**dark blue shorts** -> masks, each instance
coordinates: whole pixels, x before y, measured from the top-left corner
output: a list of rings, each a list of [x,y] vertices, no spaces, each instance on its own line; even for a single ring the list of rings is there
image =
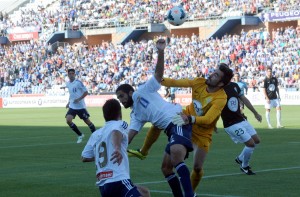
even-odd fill
[[[136,186],[134,185],[133,184],[130,179],[126,179],[124,180],[115,182],[104,184],[104,185],[99,187],[100,192],[102,197],[140,197],[141,195]]]
[[[66,117],[67,115],[71,115],[75,118],[77,114],[79,117],[79,118],[85,120],[89,118],[90,116],[87,110],[85,109],[75,109],[69,108],[68,113],[67,111]]]
[[[180,144],[186,147],[187,151],[186,159],[188,156],[188,152],[194,151],[193,150],[193,146],[191,140],[192,130],[192,126],[191,124],[180,126],[175,125],[172,123],[170,123],[166,129],[165,132],[167,134],[168,138],[168,143],[165,149],[165,150],[169,155],[170,153],[170,147],[175,144]]]

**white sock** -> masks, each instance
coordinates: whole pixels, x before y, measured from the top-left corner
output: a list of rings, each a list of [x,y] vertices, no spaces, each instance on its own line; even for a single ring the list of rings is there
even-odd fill
[[[265,116],[266,114],[266,118],[268,125],[271,125],[270,120],[270,112],[268,111],[267,110]]]
[[[281,124],[281,110],[277,110],[276,116],[277,118],[277,126],[280,126]]]
[[[245,146],[240,156],[239,157],[242,155],[243,155],[242,166],[243,168],[249,166],[249,162],[254,150],[254,147],[249,147]]]

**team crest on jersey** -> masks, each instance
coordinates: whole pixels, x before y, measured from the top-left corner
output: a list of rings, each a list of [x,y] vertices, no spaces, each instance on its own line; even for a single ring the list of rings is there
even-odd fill
[[[228,100],[227,105],[229,109],[230,110],[234,112],[236,112],[238,109],[238,105],[239,107],[238,103],[238,99],[236,97],[232,97]]]
[[[202,106],[201,102],[200,102],[197,100],[193,100],[194,108],[195,112],[197,116],[202,116],[203,114],[203,109],[202,111],[203,106]]]
[[[270,92],[271,91],[275,91],[275,85],[274,84],[270,84],[268,88]]]

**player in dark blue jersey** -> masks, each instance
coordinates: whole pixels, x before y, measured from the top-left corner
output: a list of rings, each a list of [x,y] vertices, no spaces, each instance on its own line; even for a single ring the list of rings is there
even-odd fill
[[[277,112],[276,114],[277,122],[277,128],[283,128],[283,126],[281,124],[281,110],[280,99],[280,95],[278,87],[278,81],[276,77],[272,76],[272,71],[271,67],[268,67],[267,70],[266,77],[264,80],[264,94],[266,103],[265,104],[266,114],[266,118],[268,125],[268,126],[271,130],[273,128],[270,121],[270,112],[271,108],[276,108]]]
[[[244,95],[237,83],[232,82],[224,87],[227,97],[227,103],[222,111],[221,116],[223,123],[224,128],[227,133],[235,143],[244,143],[245,147],[240,154],[235,160],[240,166],[241,171],[248,175],[252,175],[256,174],[250,169],[249,162],[254,150],[256,145],[260,143],[259,137],[256,131],[242,115],[240,111],[240,100],[245,104],[248,109],[252,112],[257,120],[261,122],[262,118],[260,114],[259,115],[248,99]]]

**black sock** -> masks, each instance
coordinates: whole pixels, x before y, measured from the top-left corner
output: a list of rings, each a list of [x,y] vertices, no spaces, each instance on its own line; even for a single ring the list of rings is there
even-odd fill
[[[72,124],[68,126],[79,136],[83,135],[82,134],[79,130],[77,126],[75,125],[77,124],[72,123]]]
[[[192,187],[190,178],[190,174],[189,170],[185,164],[186,163],[182,162],[178,164],[175,167],[178,174],[179,175],[181,184],[184,191],[185,197],[194,196],[194,193]]]
[[[172,174],[165,177],[172,191],[174,197],[183,197],[183,196],[180,183],[178,178],[175,174],[175,173]]]
[[[93,123],[89,124],[91,125],[88,125],[92,133],[96,130],[96,129]]]

